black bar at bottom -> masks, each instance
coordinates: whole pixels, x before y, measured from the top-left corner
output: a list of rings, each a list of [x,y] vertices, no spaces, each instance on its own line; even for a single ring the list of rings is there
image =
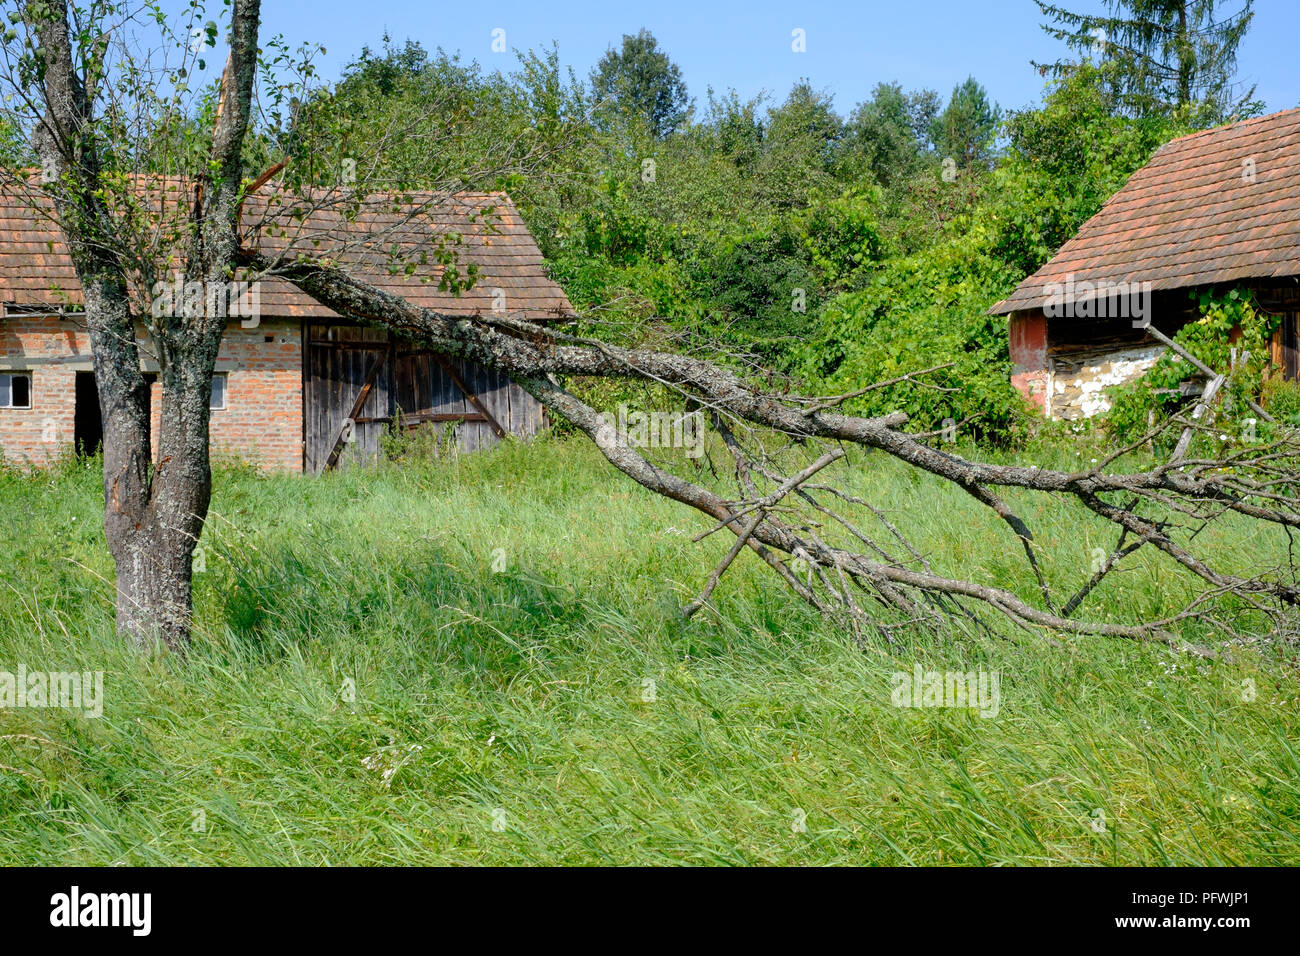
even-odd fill
[[[955,947],[1129,939],[1183,945],[1196,936],[1221,948],[1274,937],[1290,924],[1290,873],[1255,869],[1057,869],[793,870],[749,874],[573,871],[541,874],[527,870],[197,869],[120,869],[0,869],[0,917],[11,953],[29,936],[111,938],[127,945],[191,939],[208,943],[304,944],[385,946],[412,936],[436,945],[444,933],[486,933],[483,944],[500,947],[505,933],[530,942],[579,940],[598,930],[615,946],[620,938],[669,941],[687,932],[695,947],[714,937],[730,946],[751,938],[762,943],[772,932],[808,935],[831,929],[878,944],[902,934],[933,952]]]

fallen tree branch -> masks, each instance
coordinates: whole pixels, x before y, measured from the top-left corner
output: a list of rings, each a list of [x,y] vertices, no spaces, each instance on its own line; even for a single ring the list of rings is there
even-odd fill
[[[1192,353],[1172,338],[1159,331],[1154,325],[1148,323],[1145,327],[1146,333],[1172,350],[1213,381],[1219,374],[1199,359]],[[1275,422],[1275,418],[1252,400],[1247,399],[1247,404],[1259,417],[1268,422]]]
[[[683,615],[688,618],[694,615],[705,603],[723,574],[743,548],[759,524],[766,519],[768,512],[793,490],[811,478],[819,471],[845,456],[845,452],[840,448],[824,455],[811,465],[785,482],[782,486],[755,505],[753,515],[739,534],[736,541],[722,562],[711,575],[701,595],[683,610]],[[742,514],[736,514],[731,520],[717,524],[713,530],[733,524]],[[701,540],[702,536],[697,536],[696,541]]]
[[[822,611],[848,616],[856,624],[865,616],[844,583],[850,580],[890,608],[915,613],[917,606],[903,595],[910,590],[966,615],[965,599],[996,610],[1015,622],[1063,632],[1178,642],[1164,627],[1169,619],[1128,624],[1080,621],[1069,616],[1097,582],[1085,586],[1063,613],[1055,613],[1047,576],[1038,560],[1029,527],[992,488],[1011,488],[1073,499],[1141,544],[1148,543],[1203,581],[1216,593],[1242,599],[1251,610],[1272,615],[1300,603],[1300,587],[1266,574],[1246,577],[1221,570],[1172,536],[1174,526],[1106,500],[1115,493],[1195,515],[1203,523],[1228,512],[1281,529],[1300,528],[1300,514],[1293,493],[1300,448],[1283,440],[1218,459],[1184,460],[1127,472],[1109,470],[1117,455],[1091,471],[1073,472],[1031,466],[973,461],[931,446],[900,430],[908,416],[898,413],[862,418],[830,410],[825,401],[778,395],[750,384],[729,368],[696,357],[612,345],[506,316],[454,317],[421,307],[360,281],[330,263],[306,258],[278,259],[245,250],[243,264],[259,273],[283,277],[335,311],[414,339],[438,351],[504,371],[559,418],[571,422],[590,437],[613,465],[652,491],[691,506],[738,533],[738,541],[701,596],[705,600],[740,550],[747,547],[760,556],[805,600]],[[906,546],[921,567],[891,559],[850,521],[809,499],[813,488],[797,481],[779,497],[792,493],[869,545],[875,556],[837,548],[822,540],[811,525],[779,520],[754,485],[754,474],[765,474],[760,463],[745,454],[726,423],[743,422],[805,443],[822,438],[877,450],[959,488],[993,512],[1016,536],[1034,575],[1044,607],[1038,608],[1006,590],[936,574],[913,546]],[[659,384],[710,415],[736,461],[748,506],[739,510],[717,494],[661,468],[619,440],[596,412],[560,386],[555,375],[631,378]],[[810,561],[809,581],[801,581],[778,555]],[[837,491],[845,502],[866,500]]]

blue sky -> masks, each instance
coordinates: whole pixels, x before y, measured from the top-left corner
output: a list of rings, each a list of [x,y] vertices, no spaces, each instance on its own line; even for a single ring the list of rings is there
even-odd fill
[[[314,41],[328,48],[321,65],[324,77],[332,81],[365,44],[377,48],[386,29],[398,42],[411,37],[431,50],[440,46],[491,68],[513,69],[513,54],[492,53],[492,30],[505,29],[508,48],[530,49],[557,41],[561,59],[584,77],[607,48],[643,26],[650,29],[682,70],[691,94],[702,104],[708,85],[719,91],[734,87],[746,98],[764,90],[780,96],[801,76],[833,94],[841,113],[868,97],[876,82],[896,79],[906,88],[931,87],[947,97],[954,85],[973,73],[1003,107],[1018,108],[1039,100],[1044,85],[1028,61],[1055,59],[1062,49],[1039,28],[1040,14],[1033,0],[843,0],[839,3],[756,0],[712,3],[687,0],[559,0],[553,3],[522,0],[446,4],[415,0],[306,0],[263,0],[264,38],[280,32],[292,43]],[[1256,85],[1270,112],[1300,105],[1296,44],[1300,41],[1300,0],[1257,0],[1254,24],[1240,52],[1241,76]],[[1101,9],[1100,0],[1056,0],[1068,9]],[[806,31],[807,52],[791,52],[791,30]],[[1236,3],[1225,0],[1224,10],[1235,11]]]

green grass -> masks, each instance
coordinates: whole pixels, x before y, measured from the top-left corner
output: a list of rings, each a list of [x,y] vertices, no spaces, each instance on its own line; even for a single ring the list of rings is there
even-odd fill
[[[111,565],[103,543],[97,463],[27,477],[0,470],[0,501],[10,550],[0,598],[0,669],[104,670],[106,705],[100,720],[64,710],[0,709],[0,863],[139,864],[719,863],[724,864],[1294,864],[1300,861],[1300,771],[1294,649],[1262,643],[1205,662],[1156,645],[1087,637],[1050,642],[1036,632],[900,634],[897,647],[878,640],[865,650],[811,614],[751,555],[743,555],[715,593],[719,614],[679,617],[727,546],[720,535],[692,544],[705,519],[636,488],[577,441],[543,440],[448,462],[306,479],[221,471],[196,589],[197,637],[189,658],[144,658],[120,647],[112,632]],[[852,459],[853,477],[935,556],[937,568],[1031,593],[1017,543],[965,496],[874,455]],[[918,663],[939,670],[997,670],[1001,679],[1000,713],[990,720],[965,710],[893,708],[890,675]],[[1193,586],[1165,563],[1140,553],[1085,606],[1090,617],[1121,621],[1169,609]],[[1086,578],[1090,550],[1113,540],[1074,509],[1016,498],[1044,540],[1049,574],[1060,586]],[[1281,546],[1226,525],[1205,543],[1229,566],[1249,567]]]

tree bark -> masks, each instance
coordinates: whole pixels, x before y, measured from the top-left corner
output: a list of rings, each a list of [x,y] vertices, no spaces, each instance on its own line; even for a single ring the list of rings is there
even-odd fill
[[[100,86],[94,63],[83,64],[87,75],[77,73],[66,1],[29,0],[24,14],[36,35],[44,68],[42,89],[45,111],[33,141],[44,167],[57,173],[47,186],[82,289],[103,421],[105,534],[116,568],[116,622],[119,635],[137,647],[182,649],[189,641],[192,615],[192,559],[209,507],[212,484],[209,453],[210,392],[215,363],[227,322],[223,310],[199,316],[176,314],[151,319],[148,326],[158,360],[161,391],[161,424],[155,456],[151,432],[151,389],[142,372],[126,268],[120,256],[125,231],[113,217],[99,148],[93,91]],[[256,66],[260,0],[235,0],[232,11],[229,62],[223,77],[208,161],[197,176],[192,226],[184,260],[186,280],[225,284],[233,278],[237,246],[236,218],[242,185],[242,146],[247,130]]]

